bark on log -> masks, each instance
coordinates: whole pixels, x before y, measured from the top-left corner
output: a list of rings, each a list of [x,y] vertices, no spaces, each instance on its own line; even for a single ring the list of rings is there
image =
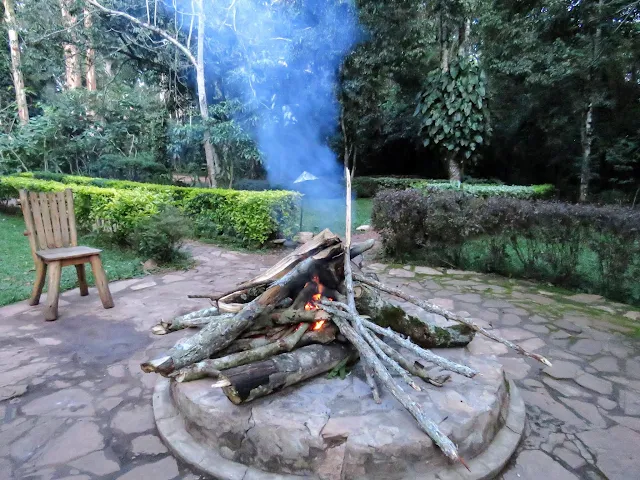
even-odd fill
[[[369,278],[360,275],[356,275],[356,280],[382,291],[389,293],[405,300],[425,310],[442,316],[450,320],[458,322],[467,326],[475,331],[516,351],[521,354],[536,360],[551,368],[552,364],[548,359],[541,355],[529,352],[521,346],[503,338],[490,331],[487,330],[473,322],[473,320],[461,316],[430,303],[408,294],[396,288],[388,286]]]
[[[333,245],[340,243],[340,238],[328,229],[326,229],[316,235],[308,242],[300,246],[269,269],[253,279],[238,286],[238,290],[246,288],[253,284],[261,282],[270,283],[282,277],[303,260],[312,256],[324,249]]]
[[[196,328],[205,326],[211,322],[227,320],[233,317],[235,315],[227,313],[228,314],[216,314],[209,316],[194,316],[190,317],[186,316],[177,317],[167,322],[162,321],[158,324],[152,327],[151,332],[157,335],[163,335],[175,331],[188,328]],[[217,309],[207,309],[209,310],[213,310],[217,311]]]
[[[311,345],[297,349],[292,352],[280,354],[267,360],[226,370],[220,377],[229,381],[229,386],[223,388],[224,393],[235,404],[245,403],[257,398],[283,389],[304,380],[324,373],[332,369],[337,365],[354,354],[353,349],[346,345],[334,343],[329,345]]]
[[[383,340],[376,336],[374,337],[379,346],[385,353],[387,355],[394,360],[410,373],[437,387],[442,387],[445,382],[450,378],[450,375],[442,375],[434,378],[429,374],[424,366],[418,362],[412,362],[406,358],[396,350],[384,342]]]
[[[291,351],[299,342],[309,327],[309,324],[300,324],[296,330],[290,335],[270,344],[251,350],[246,351],[215,359],[205,360],[188,366],[178,371],[175,377],[178,382],[182,382],[194,380],[207,376],[213,371],[212,376],[217,376],[219,371],[263,360],[283,352]]]
[[[326,311],[332,314],[332,318],[335,324],[336,318],[340,318],[350,321],[358,322],[364,327],[378,334],[382,335],[391,339],[425,360],[435,364],[444,369],[455,372],[470,378],[476,375],[478,372],[470,367],[453,362],[445,358],[435,354],[416,345],[406,338],[388,328],[383,328],[372,322],[359,316],[349,313],[346,305],[342,305],[337,302],[329,302],[323,301],[321,303]],[[335,307],[340,307],[346,309],[344,311]]]
[[[464,347],[473,339],[475,334],[474,330],[465,325],[456,325],[448,327],[440,327],[408,314],[401,308],[383,299],[377,291],[368,285],[360,284],[358,290],[359,295],[355,299],[357,309],[360,314],[370,317],[371,321],[382,327],[389,328],[410,338],[416,344],[424,348],[435,348]]]
[[[336,339],[337,333],[337,328],[332,324],[325,324],[320,330],[311,330],[306,332],[298,344],[298,346],[304,346],[312,344],[324,344],[329,343]],[[241,338],[236,340],[226,349],[220,353],[220,357],[243,351],[254,349],[277,341],[265,336],[257,338]]]

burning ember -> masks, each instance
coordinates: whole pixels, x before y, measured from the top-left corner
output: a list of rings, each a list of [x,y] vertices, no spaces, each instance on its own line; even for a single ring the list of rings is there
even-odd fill
[[[318,276],[314,275],[312,278],[312,283],[315,283],[317,289],[317,293],[312,295],[311,300],[305,304],[304,309],[307,311],[318,310],[316,303],[320,301],[323,295],[324,290],[324,286],[321,284]],[[314,326],[314,330],[317,330],[321,328],[324,321],[320,322],[316,322]],[[305,285],[306,288],[311,282],[307,282]],[[328,300],[333,300],[332,298],[328,298]]]
[[[313,330],[318,331],[316,330],[320,330],[325,323],[327,321],[323,320],[321,320],[314,323]]]

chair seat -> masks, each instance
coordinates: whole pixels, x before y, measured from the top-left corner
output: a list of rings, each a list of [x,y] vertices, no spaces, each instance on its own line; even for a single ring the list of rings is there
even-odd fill
[[[100,254],[102,250],[85,246],[76,246],[74,247],[58,248],[35,251],[36,253],[44,262],[50,262],[81,257]]]

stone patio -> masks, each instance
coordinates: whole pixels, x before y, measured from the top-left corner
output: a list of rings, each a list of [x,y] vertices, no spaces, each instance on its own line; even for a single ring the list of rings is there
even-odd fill
[[[0,308],[0,479],[94,479],[158,480],[203,478],[169,455],[154,426],[151,398],[156,376],[142,373],[138,363],[161,353],[186,333],[153,336],[149,328],[159,320],[208,305],[207,301],[186,299],[187,294],[227,290],[276,262],[278,256],[231,252],[205,245],[191,247],[199,266],[191,270],[111,283],[116,307],[104,311],[93,288],[89,297],[80,297],[77,290],[64,293],[60,303],[60,316],[57,322],[43,322],[42,307],[30,307],[24,302]],[[501,335],[550,358],[555,364],[549,369],[512,353],[504,346],[477,336],[468,348],[473,352],[496,356],[525,399],[528,419],[525,439],[500,478],[505,480],[560,479],[637,479],[640,460],[633,458],[640,444],[640,314],[637,309],[604,300],[596,295],[566,294],[532,283],[460,271],[365,262],[383,280],[452,310],[467,312],[488,328],[496,329]]]

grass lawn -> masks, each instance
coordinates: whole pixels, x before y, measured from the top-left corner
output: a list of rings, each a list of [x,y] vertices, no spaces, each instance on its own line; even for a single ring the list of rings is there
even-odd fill
[[[25,227],[23,219],[21,215],[14,216],[0,213],[0,306],[9,304],[29,298],[35,276],[34,265],[30,250],[28,239],[23,234]],[[135,277],[143,275],[141,260],[134,253],[109,247],[103,247],[102,259],[109,281]],[[62,269],[61,290],[68,290],[77,287],[77,278],[75,268],[71,267],[66,267]],[[84,244],[99,247],[93,239],[79,238],[79,244]],[[93,285],[93,278],[90,267],[86,265],[88,282]]]
[[[336,234],[344,234],[345,228],[345,202],[343,199],[317,200],[310,199],[303,201],[302,230],[316,233],[326,228],[328,228]],[[352,225],[354,229],[361,225],[370,223],[373,203],[373,199],[362,198],[354,201],[352,205],[353,210]]]

